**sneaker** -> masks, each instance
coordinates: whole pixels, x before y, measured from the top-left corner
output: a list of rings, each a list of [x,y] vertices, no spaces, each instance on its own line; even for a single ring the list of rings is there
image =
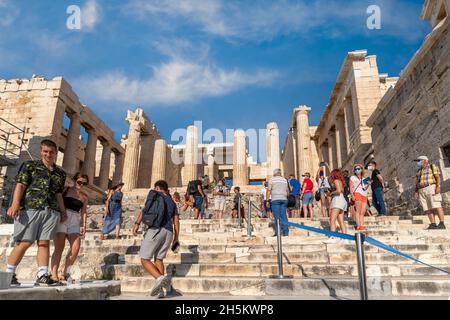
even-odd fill
[[[10,286],[13,287],[17,287],[21,286],[21,284],[18,280],[16,274],[14,273],[12,277]]]
[[[367,230],[364,226],[360,226],[355,229],[358,231],[367,231]]]
[[[445,226],[444,222],[440,222],[440,223],[437,227],[437,229],[444,230],[446,230],[446,226]]]
[[[322,242],[325,244],[336,244],[337,242],[337,240],[335,238],[331,237],[327,240]]]
[[[438,226],[434,223],[430,224],[429,227],[425,230],[434,230],[438,229]]]
[[[167,287],[170,282],[168,277],[164,276],[159,277],[161,278],[156,279],[156,281],[155,285],[152,290],[150,294],[153,297],[159,296],[161,293],[163,288]]]
[[[54,286],[58,285],[58,282],[54,281],[49,274],[45,274],[38,278],[35,283],[35,286],[46,287],[50,286]]]

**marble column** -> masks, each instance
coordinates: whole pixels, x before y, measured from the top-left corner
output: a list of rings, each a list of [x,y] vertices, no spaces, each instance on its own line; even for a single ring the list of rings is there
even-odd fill
[[[115,152],[114,175],[113,173],[112,185],[116,185],[122,182],[123,171],[124,167],[124,159],[125,157],[123,153],[121,153]]]
[[[241,130],[237,130],[234,135],[233,156],[233,184],[236,186],[245,186],[249,184],[248,171],[247,159],[246,144],[246,135],[245,131]]]
[[[99,183],[99,187],[104,190],[108,189],[111,158],[111,146],[109,142],[103,140],[102,145],[103,148],[102,153],[101,162],[100,166]]]
[[[140,142],[139,166],[138,177],[138,183],[137,188],[142,188],[147,189],[151,187],[151,181],[153,180],[151,177],[153,172],[152,171],[154,154],[155,142],[155,138],[151,135],[141,135]]]
[[[310,171],[312,159],[311,146],[311,137],[309,123],[309,114],[312,109],[306,106],[302,106],[294,110],[296,111],[297,136],[297,149],[298,165],[298,169],[299,175],[301,175],[309,171]]]
[[[320,148],[321,156],[322,161],[325,162],[330,163],[329,153],[328,142],[327,144],[326,142],[322,144]]]
[[[167,158],[167,145],[165,140],[159,138],[155,143],[153,159],[151,189],[157,181],[162,180],[166,180]]]
[[[123,175],[124,191],[131,191],[137,188],[139,165],[140,138],[141,134],[141,126],[139,123],[135,123],[131,122],[126,147]]]
[[[280,152],[279,129],[277,123],[269,123],[266,128],[267,132],[267,165],[268,163],[267,172],[267,179],[270,179],[273,175],[273,171],[276,169],[280,169],[281,166],[280,161]]]
[[[63,167],[69,175],[74,175],[77,171],[77,157],[80,141],[80,133],[81,125],[80,118],[77,112],[69,116],[71,120],[67,138],[66,146],[64,152]]]
[[[336,136],[336,132],[334,131],[330,131],[329,134],[329,140],[330,160],[330,169],[333,170],[339,168],[338,162],[337,159],[337,153]]]
[[[207,151],[208,175],[210,177],[210,181],[213,181],[216,176],[216,169],[214,153],[214,148],[208,148]]]
[[[346,99],[344,102],[345,124],[346,131],[347,149],[347,156],[351,153],[352,145],[352,135],[354,134],[355,130],[355,121],[352,103],[352,99]]]
[[[347,160],[347,142],[346,137],[345,120],[343,115],[339,115],[337,118],[336,131],[336,135],[337,157],[338,165],[341,169],[343,167]]]
[[[83,164],[82,173],[88,175],[90,183],[92,186],[94,184],[95,166],[96,155],[97,143],[97,135],[95,131],[95,129],[90,129],[86,130],[88,134],[88,139],[85,151],[85,155]]]
[[[184,162],[185,164],[185,169],[184,180],[183,185],[188,185],[189,182],[197,179],[198,171],[199,160],[198,143],[198,128],[194,126],[190,126],[187,128],[186,145]]]

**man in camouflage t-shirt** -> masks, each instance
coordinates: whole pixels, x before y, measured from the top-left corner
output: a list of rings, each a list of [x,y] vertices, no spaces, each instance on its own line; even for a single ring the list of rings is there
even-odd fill
[[[14,240],[16,244],[7,261],[7,272],[13,273],[11,286],[20,286],[16,276],[16,269],[28,248],[36,241],[38,245],[37,261],[38,263],[37,286],[47,286],[55,284],[48,273],[49,257],[49,243],[54,237],[57,225],[59,221],[63,222],[67,218],[62,196],[66,178],[66,173],[55,164],[57,152],[57,147],[55,143],[49,140],[42,140],[40,148],[41,160],[24,162],[16,176],[16,186],[11,207],[8,210],[8,215],[15,219],[14,226]]]

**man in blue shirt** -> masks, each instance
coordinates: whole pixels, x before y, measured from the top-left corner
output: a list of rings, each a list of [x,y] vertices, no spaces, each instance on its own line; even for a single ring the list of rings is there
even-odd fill
[[[296,204],[292,211],[293,217],[296,218],[300,218],[300,198],[301,186],[299,182],[292,173],[289,177],[289,182],[291,193],[296,199]]]
[[[180,230],[179,215],[177,207],[168,192],[168,185],[166,181],[157,181],[153,191],[159,193],[164,199],[166,211],[166,217],[165,222],[161,228],[149,228],[146,232],[141,247],[140,252],[141,262],[144,268],[149,274],[155,278],[155,285],[151,292],[151,296],[164,297],[163,289],[170,290],[171,286],[171,281],[169,277],[165,275],[164,260],[171,247],[174,252],[179,245],[179,234]],[[143,218],[143,210],[141,210],[133,227],[133,235],[136,236]]]

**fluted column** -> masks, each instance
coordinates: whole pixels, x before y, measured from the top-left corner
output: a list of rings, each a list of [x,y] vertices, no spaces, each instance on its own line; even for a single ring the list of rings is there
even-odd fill
[[[151,187],[153,187],[156,182],[160,180],[166,180],[167,155],[167,145],[165,140],[161,139],[155,141],[153,161]]]
[[[94,181],[95,169],[96,151],[97,147],[97,135],[95,131],[95,129],[90,129],[86,130],[88,134],[88,139],[85,151],[85,155],[83,165],[82,172],[88,176],[91,184],[93,184]]]
[[[138,175],[138,183],[137,188],[151,188],[151,182],[153,179],[151,178],[152,172],[154,152],[155,142],[155,138],[151,135],[141,135],[140,140],[139,168]]]
[[[66,146],[64,152],[63,167],[69,175],[73,175],[77,172],[77,156],[80,140],[80,132],[81,124],[79,115],[76,112],[69,116],[71,120],[67,138]]]
[[[336,153],[336,139],[335,133],[334,131],[330,131],[328,135],[328,143],[330,167],[331,170],[337,168]]]
[[[123,181],[122,180],[124,165],[124,159],[125,157],[123,153],[120,153],[116,152],[115,155],[114,172],[112,182],[113,185],[116,185]]]
[[[336,130],[336,139],[337,155],[337,159],[339,168],[343,167],[347,160],[347,145],[346,136],[345,121],[344,116],[340,115],[337,119]]]
[[[188,185],[189,181],[197,179],[199,159],[198,154],[198,128],[194,126],[189,126],[187,129],[186,143],[185,156],[184,160],[185,164],[185,170],[184,181],[183,185]]]
[[[215,167],[216,167],[215,165],[214,148],[208,148],[207,152],[208,162],[208,175],[210,178],[212,182],[215,176],[216,178]]]
[[[327,162],[329,165],[330,161],[329,154],[328,143],[323,143],[320,148],[321,156],[322,161]]]
[[[125,155],[123,176],[124,190],[126,191],[130,191],[137,188],[138,175],[139,169],[139,159],[141,127],[139,123],[131,123],[128,136]]]
[[[242,130],[237,130],[234,135],[233,156],[233,184],[236,186],[244,186],[249,184],[248,173],[247,157],[246,146],[246,133]]]
[[[277,123],[269,123],[266,128],[267,132],[267,165],[268,163],[267,172],[267,179],[271,178],[275,169],[281,169],[280,158],[280,152],[279,129]]]
[[[302,106],[294,110],[296,111],[297,136],[297,147],[298,167],[298,171],[300,175],[310,170],[312,160],[311,145],[311,137],[309,123],[309,114],[312,109],[306,106]]]
[[[100,166],[99,183],[99,187],[104,190],[108,189],[109,178],[111,159],[111,146],[109,142],[103,140],[102,145],[103,148],[102,153],[101,162]]]

